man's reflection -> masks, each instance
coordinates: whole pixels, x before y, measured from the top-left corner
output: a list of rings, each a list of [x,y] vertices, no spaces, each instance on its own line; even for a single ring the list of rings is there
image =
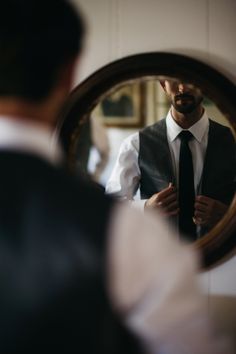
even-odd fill
[[[205,109],[202,105],[203,98],[200,90],[192,85],[176,81],[164,80],[161,84],[171,104],[167,117],[148,127],[130,136],[122,143],[116,163],[106,188],[107,192],[129,200],[133,199],[136,192],[140,189],[141,200],[134,202],[147,209],[159,210],[179,224],[180,232],[186,235],[190,240],[194,240],[214,226],[222,217],[227,210],[234,194],[235,166],[235,141],[229,128],[213,121],[209,118]],[[188,135],[187,142],[183,142],[183,135]],[[191,182],[191,167],[193,171],[193,181]],[[192,182],[193,196],[191,201],[191,184]],[[189,156],[186,163],[186,155]]]

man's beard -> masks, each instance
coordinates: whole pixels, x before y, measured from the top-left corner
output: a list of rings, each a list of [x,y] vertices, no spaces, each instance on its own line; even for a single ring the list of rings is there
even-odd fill
[[[196,96],[196,97],[190,94],[177,94],[179,95],[175,95],[173,101],[172,99],[172,104],[176,110],[177,111],[180,113],[186,114],[187,113],[191,113],[199,106],[203,99],[203,97],[201,96]]]

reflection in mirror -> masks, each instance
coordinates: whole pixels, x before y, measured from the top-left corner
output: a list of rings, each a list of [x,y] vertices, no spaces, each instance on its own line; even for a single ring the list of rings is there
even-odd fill
[[[228,121],[217,108],[208,98],[203,96],[200,90],[192,85],[163,77],[150,77],[123,83],[103,96],[82,128],[90,132],[90,140],[81,138],[86,134],[80,134],[80,141],[78,145],[78,169],[85,167],[94,180],[106,187],[107,192],[123,199],[134,200],[136,204],[147,209],[159,209],[191,242],[205,234],[220,220],[227,210],[234,195],[235,163],[235,143]],[[179,135],[182,130],[188,130],[193,134],[187,144],[187,154],[191,154],[191,161],[193,172],[184,166],[186,157],[181,157],[184,143]],[[80,144],[86,151],[82,154],[79,148]],[[87,156],[86,160],[82,161],[82,156]]]
[[[60,120],[57,128],[66,156],[66,164],[71,173],[82,172],[105,186],[107,184],[115,165],[120,145],[127,136],[140,131],[160,122],[168,114],[170,103],[159,82],[168,78],[177,79],[194,85],[201,88],[204,98],[202,104],[208,117],[225,125],[231,124],[233,132],[236,132],[236,126],[235,85],[223,75],[212,67],[195,59],[177,54],[154,52],[152,53],[143,53],[123,58],[101,68],[74,89],[61,113]],[[225,150],[229,149],[230,144],[225,144],[225,134],[218,134],[216,128],[213,133],[208,135],[211,144],[207,144],[205,151],[204,166],[199,190],[203,195],[211,187],[211,193],[224,193],[232,183],[232,169],[234,174],[235,161],[229,166],[229,155],[231,159],[235,149],[234,144],[226,158],[224,158]],[[236,196],[221,221],[217,223],[215,227],[208,226],[210,230],[204,237],[200,237],[203,232],[203,225],[197,228],[202,229],[194,246],[201,251],[202,259],[204,267],[212,266],[230,257],[235,246],[236,214]],[[114,108],[115,100],[117,105],[122,95],[129,96],[129,110],[118,110]],[[109,146],[109,150],[96,147],[95,136],[99,128],[92,128],[96,122],[102,132],[102,142],[105,146]],[[108,111],[101,108],[101,103],[122,87],[122,92],[115,97],[109,97],[112,101]],[[173,164],[172,160],[166,156],[162,160]],[[159,156],[161,147],[154,152]],[[156,177],[156,171],[154,167],[152,171]],[[179,187],[176,183],[177,193],[179,193]],[[142,198],[141,192],[136,198]],[[222,202],[227,208],[228,202]],[[132,84],[128,89],[124,86]],[[191,99],[186,97],[185,103]],[[222,160],[224,167],[221,172]],[[85,144],[80,143],[85,139]],[[130,111],[130,100],[132,104]],[[218,195],[220,201],[222,196]],[[88,140],[83,137],[87,136]],[[231,182],[227,183],[231,178]]]
[[[97,106],[93,112],[93,114],[100,118],[106,126],[127,127],[138,127],[143,126],[143,114],[144,96],[144,83],[140,80],[136,80],[131,82],[126,82],[116,87],[102,98]]]

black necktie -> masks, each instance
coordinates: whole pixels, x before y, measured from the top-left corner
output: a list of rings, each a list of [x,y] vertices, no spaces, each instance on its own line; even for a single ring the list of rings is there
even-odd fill
[[[193,169],[192,156],[191,151],[188,144],[189,140],[193,138],[192,134],[188,131],[183,131],[178,135],[181,140],[179,160],[179,206],[180,210],[179,219],[179,229],[180,233],[184,235],[188,239],[192,241],[196,239],[196,226],[193,222],[194,210],[195,192],[194,185],[194,174]]]

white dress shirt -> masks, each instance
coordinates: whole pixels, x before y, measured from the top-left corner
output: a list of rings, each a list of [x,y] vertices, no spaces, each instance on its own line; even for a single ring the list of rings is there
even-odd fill
[[[138,189],[141,175],[138,162],[139,150],[139,133],[137,132],[125,139],[120,148],[114,168],[106,186],[106,192],[109,194],[113,194],[124,199],[132,200]],[[192,154],[194,174],[195,191],[198,195],[201,190],[201,179],[206,149],[208,141],[209,120],[205,111],[200,120],[188,129],[192,134],[194,138],[189,143]],[[175,174],[178,188],[178,174],[180,143],[179,133],[183,130],[173,119],[170,110],[166,118],[167,135],[167,139],[171,155],[173,170]],[[135,204],[143,208],[146,200],[136,201]],[[158,166],[153,167],[158,169]]]
[[[5,149],[12,150],[16,150],[22,152],[26,152],[38,155],[47,160],[51,163],[55,165],[61,163],[63,156],[62,150],[57,142],[57,138],[54,132],[49,127],[45,127],[45,125],[30,121],[26,119],[25,120],[17,118],[0,116],[0,150]]]
[[[145,215],[123,203],[118,203],[113,212],[109,221],[108,264],[108,288],[112,304],[116,310],[120,312],[128,326],[139,335],[145,346],[147,353],[156,354],[231,354],[230,350],[210,333],[212,329],[206,314],[205,303],[197,287],[197,270],[198,258],[196,253],[191,246],[180,243],[171,229],[158,215]],[[0,117],[0,150],[10,149],[38,155],[52,163],[59,163],[62,155],[56,140],[51,131],[40,125],[5,117]]]

